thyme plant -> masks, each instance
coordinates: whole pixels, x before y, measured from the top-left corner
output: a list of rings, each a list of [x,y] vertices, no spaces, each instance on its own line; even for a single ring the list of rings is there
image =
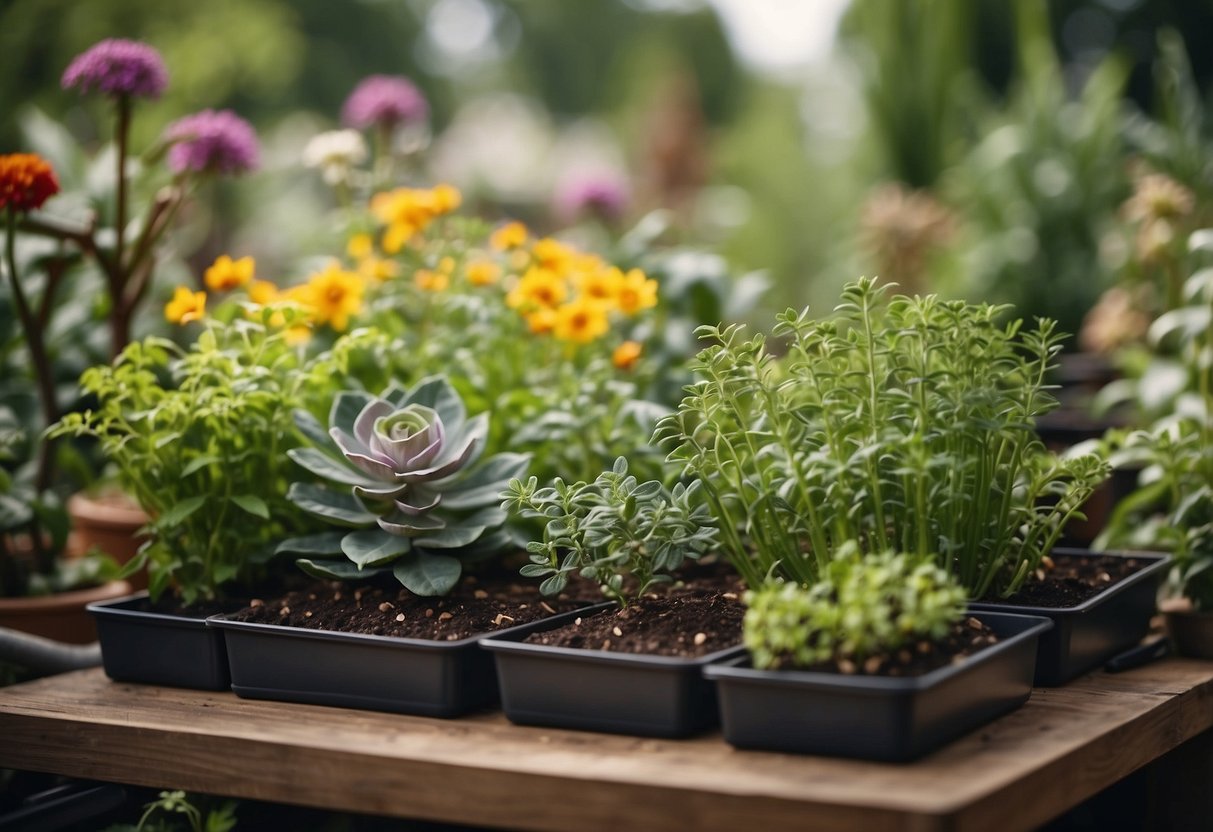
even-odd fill
[[[827,567],[821,579],[807,588],[795,583],[770,584],[746,594],[747,610],[743,626],[743,640],[757,669],[807,668],[829,662],[858,667],[869,657],[887,655],[915,642],[941,640],[964,614],[965,590],[948,572],[931,563],[918,561],[912,556],[887,551],[859,557],[857,544],[853,541],[840,547],[840,556]]]
[[[693,366],[700,380],[690,386],[677,414],[662,420],[657,433],[687,474],[699,478],[720,527],[724,551],[752,587],[774,574],[805,585],[815,582],[846,541],[856,541],[863,552],[898,550],[953,571],[973,597],[1013,595],[1053,546],[1064,526],[1108,472],[1104,460],[1093,455],[1062,459],[1046,451],[1033,431],[1033,419],[1057,406],[1044,380],[1062,339],[1051,320],[1041,319],[1033,330],[999,322],[1006,307],[942,300],[936,296],[892,297],[871,278],[848,284],[833,317],[818,319],[790,310],[779,316],[774,334],[788,343],[786,356],[776,361],[761,334],[746,338],[740,326],[700,328],[700,336],[717,342],[700,353]]]
[[[697,499],[699,482],[667,488],[654,479],[642,483],[628,473],[627,459],[619,457],[610,471],[603,471],[595,481],[567,484],[558,477],[551,487],[539,489],[537,478],[511,480],[502,507],[517,510],[523,518],[545,519],[542,541],[532,541],[526,546],[531,562],[520,569],[524,576],[545,578],[540,588],[547,596],[561,592],[573,573],[599,582],[604,595],[624,606],[656,585],[672,580],[668,572],[678,567],[686,558],[697,559],[716,543],[708,509]]]

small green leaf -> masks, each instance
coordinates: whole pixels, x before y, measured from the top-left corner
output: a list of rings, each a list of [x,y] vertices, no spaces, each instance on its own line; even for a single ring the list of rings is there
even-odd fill
[[[287,456],[297,464],[320,477],[338,483],[371,487],[383,485],[369,478],[354,468],[315,448],[293,448],[287,451]]]
[[[276,554],[287,553],[316,555],[342,555],[342,540],[349,533],[342,531],[333,531],[286,539],[279,543],[275,550]]]
[[[334,491],[319,485],[307,483],[293,483],[288,491],[287,498],[299,508],[338,524],[356,527],[370,525],[378,518],[367,510],[353,495]]]
[[[203,455],[194,459],[184,467],[181,473],[181,477],[187,477],[201,469],[213,464],[221,462],[219,457],[212,455]]]
[[[458,581],[463,568],[459,560],[451,556],[413,552],[397,562],[392,571],[401,584],[415,594],[421,596],[438,596],[447,594]]]
[[[311,576],[322,579],[351,580],[367,579],[377,575],[386,573],[387,569],[360,569],[355,565],[346,561],[327,561],[319,562],[309,559],[297,559],[295,562],[298,567]]]
[[[230,497],[231,501],[246,512],[254,516],[267,520],[270,518],[269,508],[263,499],[254,495],[249,495],[234,495]]]
[[[363,568],[377,566],[387,563],[410,551],[412,545],[409,538],[391,534],[381,529],[368,529],[348,533],[341,542],[341,550],[352,562]]]
[[[207,495],[197,495],[185,499],[175,504],[161,514],[154,525],[161,528],[171,528],[181,524],[185,520],[204,505],[207,499]]]

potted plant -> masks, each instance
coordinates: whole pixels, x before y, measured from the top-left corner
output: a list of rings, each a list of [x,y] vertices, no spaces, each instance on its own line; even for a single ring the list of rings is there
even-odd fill
[[[604,595],[616,603],[590,611],[566,615],[486,639],[482,645],[495,655],[506,717],[518,723],[669,737],[690,735],[716,723],[715,701],[711,687],[702,677],[702,667],[739,652],[741,606],[736,592],[671,588],[656,594],[653,589],[673,582],[670,573],[687,559],[696,560],[716,543],[706,507],[698,500],[699,485],[665,487],[658,481],[639,482],[623,458],[593,481],[567,484],[558,478],[551,487],[539,488],[537,479],[511,481],[505,505],[520,511],[522,516],[544,520],[542,540],[528,543],[531,563],[522,568],[523,575],[543,578],[544,593],[559,592],[574,574],[598,582]]]
[[[1183,304],[1159,317],[1149,329],[1150,344],[1159,354],[1166,353],[1180,372],[1172,411],[1156,420],[1148,429],[1122,433],[1110,438],[1117,464],[1139,472],[1138,487],[1116,509],[1100,544],[1171,552],[1174,560],[1167,589],[1170,596],[1163,604],[1169,636],[1180,654],[1206,658],[1213,657],[1213,537],[1213,386],[1206,360],[1213,347],[1213,282],[1207,269],[1196,269],[1182,287]],[[1193,258],[1206,257],[1213,248],[1213,236],[1207,231],[1191,235],[1190,244]]]
[[[930,562],[890,551],[860,556],[858,543],[844,544],[819,581],[808,587],[793,583],[775,583],[747,593],[744,635],[748,656],[705,668],[706,675],[718,684],[724,739],[738,747],[902,761],[913,759],[1022,704],[1030,696],[1038,637],[1052,626],[1047,619],[996,613],[964,613],[965,588],[951,574]]]
[[[719,342],[701,353],[694,368],[700,376],[675,415],[662,422],[661,435],[690,474],[698,477],[720,527],[723,550],[752,587],[771,574],[812,585],[842,543],[855,540],[866,553],[894,548],[954,572],[973,600],[1004,606],[1020,600],[1023,589],[1050,584],[1050,574],[1081,573],[1085,600],[1047,599],[1032,612],[1060,621],[1041,646],[1038,682],[1062,682],[1138,640],[1146,632],[1163,557],[1123,558],[1053,551],[1061,530],[1106,475],[1107,463],[1092,454],[1061,458],[1046,451],[1031,429],[1034,418],[1056,405],[1045,388],[1045,372],[1060,343],[1049,320],[1024,333],[1019,323],[1000,324],[1005,308],[924,297],[894,297],[870,278],[848,285],[834,316],[817,320],[793,310],[781,315],[774,334],[789,341],[786,358],[776,362],[760,336],[745,340],[739,327],[703,328],[702,334]],[[1074,635],[1073,626],[1119,622],[1109,636]],[[1126,608],[1090,615],[1087,596],[1097,607],[1115,599]],[[1071,645],[1090,645],[1092,650],[1071,651]]]
[[[347,583],[318,584],[209,622],[226,633],[233,688],[237,695],[450,717],[494,703],[497,697],[491,657],[479,650],[480,636],[555,613],[561,601],[546,602],[516,582],[494,582],[485,566],[494,556],[515,549],[498,496],[508,481],[526,471],[528,456],[506,452],[482,459],[489,428],[487,412],[469,418],[462,400],[445,377],[425,378],[409,389],[393,386],[377,396],[358,391],[340,391],[333,401],[327,431],[306,412],[296,412],[296,421],[313,446],[290,449],[287,456],[321,482],[295,481],[286,495],[296,506],[338,529],[281,541],[276,550],[301,556],[295,562],[312,577]]]
[[[127,346],[114,364],[92,368],[80,379],[84,389],[96,397],[97,409],[65,415],[53,432],[56,436],[93,436],[120,473],[122,484],[150,516],[149,539],[129,568],[148,568],[149,593],[88,608],[97,619],[106,673],[115,679],[214,689],[229,685],[222,633],[205,628],[205,618],[218,610],[243,605],[281,539],[316,527],[285,495],[292,465],[284,452],[305,442],[290,414],[333,385],[336,366],[331,356],[308,362],[288,341],[288,329],[273,323],[291,309],[250,309],[255,318],[210,318],[194,343],[185,349],[153,336]],[[186,290],[167,310],[177,322],[196,320],[203,315],[205,297]]]

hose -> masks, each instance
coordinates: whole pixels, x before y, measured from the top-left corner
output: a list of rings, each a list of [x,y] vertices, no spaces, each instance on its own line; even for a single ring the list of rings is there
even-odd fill
[[[99,644],[77,645],[63,643],[0,626],[0,663],[15,664],[38,675],[49,675],[101,665],[101,654]]]

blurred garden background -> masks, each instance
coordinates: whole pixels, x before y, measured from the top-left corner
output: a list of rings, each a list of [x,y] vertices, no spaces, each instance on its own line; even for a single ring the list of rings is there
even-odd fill
[[[975,0],[465,0],[219,0],[195,6],[136,0],[7,0],[0,5],[1,148],[68,151],[56,124],[98,146],[108,140],[89,100],[61,93],[60,76],[73,55],[106,36],[144,40],[162,52],[173,74],[167,93],[137,112],[132,144],[142,148],[172,116],[202,107],[231,108],[253,123],[263,144],[262,170],[216,189],[210,214],[184,226],[177,243],[196,275],[221,252],[255,254],[261,275],[285,274],[307,255],[334,251],[331,196],[320,177],[301,174],[301,156],[309,137],[338,125],[341,103],[361,78],[376,72],[413,78],[431,103],[431,127],[411,175],[420,182],[450,181],[485,216],[517,216],[546,231],[571,224],[563,194],[597,180],[617,187],[627,200],[618,226],[628,228],[654,207],[670,210],[666,240],[721,254],[733,275],[765,269],[771,284],[756,318],[788,305],[830,304],[843,280],[876,272],[906,287],[1017,303],[1023,315],[1053,314],[1070,333],[1127,259],[1113,234],[1120,206],[1132,191],[1130,159],[1145,154],[1200,194],[1209,194],[1212,176],[1197,148],[1209,138],[1205,104],[1213,75],[1213,7],[1203,0],[1071,0],[1046,4]],[[181,275],[161,268],[160,301]],[[699,259],[695,269],[720,269],[718,261]],[[51,158],[62,176],[68,160]]]

